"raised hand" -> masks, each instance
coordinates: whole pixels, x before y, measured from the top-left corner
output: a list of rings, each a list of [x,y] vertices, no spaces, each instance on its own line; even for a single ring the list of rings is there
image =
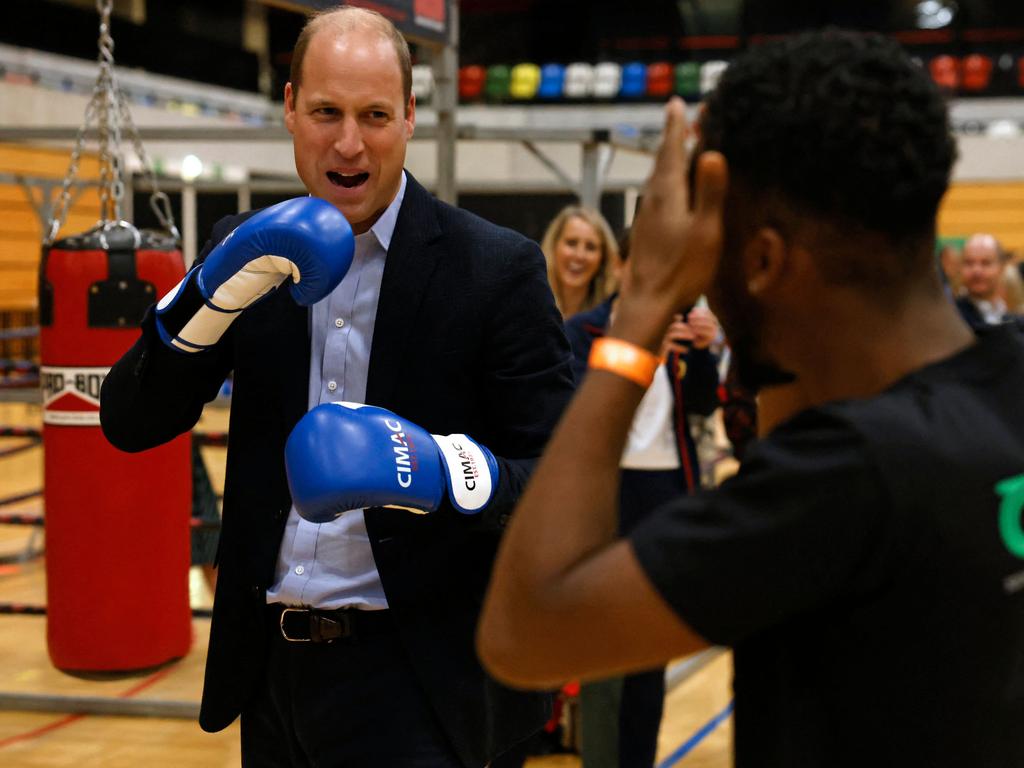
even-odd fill
[[[687,324],[693,335],[693,346],[697,349],[705,349],[713,343],[719,334],[719,325],[717,319],[711,311],[704,307],[695,307],[687,315]]]
[[[692,132],[685,115],[685,106],[681,99],[673,98],[667,105],[663,139],[632,230],[631,253],[627,267],[632,276],[620,297],[620,306],[610,334],[638,343],[653,351],[657,349],[677,307],[693,304],[709,285],[717,267],[723,240],[722,211],[728,183],[726,159],[718,152],[706,151],[697,156],[692,205],[687,187],[688,152],[685,146]]]

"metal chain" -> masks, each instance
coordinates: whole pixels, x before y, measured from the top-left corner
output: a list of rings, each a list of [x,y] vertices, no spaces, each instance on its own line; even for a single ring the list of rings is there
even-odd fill
[[[84,147],[85,137],[88,126],[95,114],[95,101],[91,101],[87,107],[85,119],[79,129],[74,147],[72,151],[68,170],[64,178],[61,193],[53,212],[48,232],[45,233],[44,244],[49,245],[53,243],[57,234],[64,223],[70,207],[70,193],[71,187],[77,175],[82,151]]]
[[[99,73],[95,97],[99,99],[98,117],[101,187],[101,219],[103,223],[120,220],[120,208],[123,195],[123,184],[121,176],[120,148],[119,144],[120,134],[113,73],[113,54],[114,42],[110,33],[110,22],[113,0],[97,0],[97,8],[101,17],[99,31]]]
[[[118,85],[114,68],[114,42],[109,28],[114,0],[97,0],[96,6],[100,16],[99,36],[98,77],[72,152],[68,170],[44,242],[50,246],[65,221],[70,207],[70,191],[77,174],[88,126],[95,118],[97,126],[99,147],[100,201],[101,227],[120,221],[125,188],[123,176],[124,168],[122,153],[122,126],[132,141],[134,150],[151,185],[150,205],[161,224],[177,241],[181,238],[174,221],[169,198],[158,188],[157,181],[130,113],[125,95]]]
[[[169,197],[159,189],[157,176],[150,162],[130,113],[124,92],[118,89],[117,96],[120,121],[125,127],[127,135],[132,142],[134,151],[151,186],[150,205],[151,209],[164,229],[168,231],[176,241],[180,241],[180,234],[175,223]]]

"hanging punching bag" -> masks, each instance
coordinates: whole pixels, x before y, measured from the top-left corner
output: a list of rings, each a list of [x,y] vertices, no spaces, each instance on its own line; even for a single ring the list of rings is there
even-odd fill
[[[43,422],[48,648],[53,665],[67,672],[109,672],[145,669],[187,654],[192,639],[188,586],[191,479],[189,434],[140,455],[123,453],[106,442],[99,424],[99,390],[106,372],[136,340],[145,308],[179,282],[185,273],[182,255],[171,238],[142,231],[125,222],[107,222],[85,234],[63,238],[44,249],[40,271],[41,381],[44,405]]]

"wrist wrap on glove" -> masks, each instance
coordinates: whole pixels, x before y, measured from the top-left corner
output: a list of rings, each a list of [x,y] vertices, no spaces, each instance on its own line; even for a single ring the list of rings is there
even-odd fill
[[[287,280],[291,279],[290,292],[298,304],[310,305],[328,295],[340,282],[350,266],[354,251],[354,238],[349,224],[335,207],[317,198],[305,197],[286,201],[263,210],[241,224],[210,252],[205,261],[191,270],[179,284],[160,300],[156,308],[156,327],[163,342],[175,350],[186,352],[200,351],[216,343],[241,311],[265,298]]]

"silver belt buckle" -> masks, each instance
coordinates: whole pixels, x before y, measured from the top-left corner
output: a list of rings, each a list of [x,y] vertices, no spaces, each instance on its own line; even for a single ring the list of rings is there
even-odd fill
[[[282,636],[289,642],[311,642],[312,638],[294,638],[289,636],[285,628],[285,615],[291,612],[298,613],[304,613],[308,615],[309,611],[307,609],[287,607],[282,610],[279,621],[279,625]]]

